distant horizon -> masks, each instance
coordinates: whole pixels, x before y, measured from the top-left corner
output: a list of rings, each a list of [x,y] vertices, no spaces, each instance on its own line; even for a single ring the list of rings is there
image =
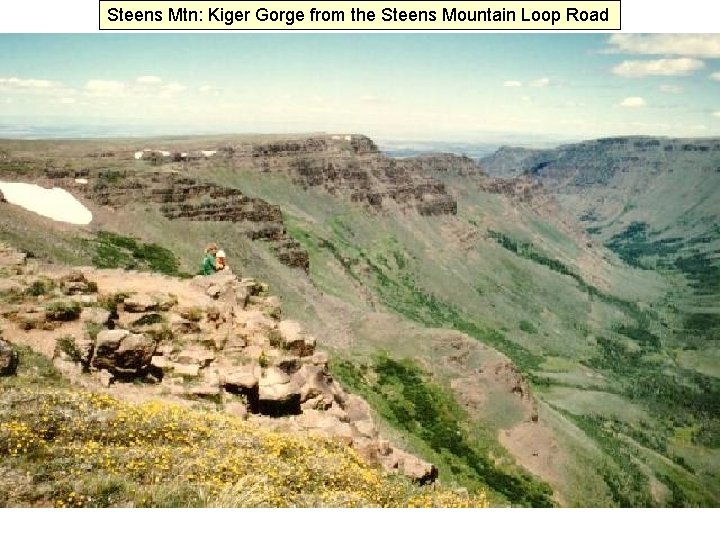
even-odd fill
[[[614,136],[645,135],[690,138],[720,136],[720,34],[418,34],[0,34],[0,123],[33,126],[63,125],[67,130],[84,124],[117,131],[118,125],[132,133],[260,133],[353,132],[387,140],[482,141],[520,136],[527,140],[586,140]]]
[[[231,130],[205,131],[190,129],[174,129],[167,126],[148,126],[109,124],[72,124],[46,125],[23,122],[12,124],[3,124],[0,118],[0,140],[25,140],[29,141],[52,140],[86,140],[147,139],[240,136],[297,136],[321,134],[331,135],[340,133],[367,136],[380,146],[389,149],[416,149],[420,146],[429,146],[428,151],[432,151],[434,146],[441,145],[493,146],[498,147],[505,145],[518,146],[548,147],[594,140],[614,138],[650,138],[673,139],[719,139],[720,135],[688,136],[675,136],[660,134],[641,133],[635,134],[613,134],[598,136],[577,136],[512,132],[483,132],[463,138],[457,137],[438,137],[406,136],[385,136],[362,132],[323,130],[289,131],[249,131]]]

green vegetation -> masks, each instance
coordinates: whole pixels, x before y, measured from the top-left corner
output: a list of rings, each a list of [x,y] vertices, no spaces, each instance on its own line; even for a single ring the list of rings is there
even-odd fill
[[[72,301],[56,301],[45,307],[45,318],[49,321],[70,321],[75,320],[80,316],[81,308],[79,303]]]
[[[473,426],[452,395],[435,383],[410,360],[396,360],[384,353],[378,353],[368,363],[362,365],[346,360],[335,361],[332,366],[333,372],[354,391],[360,393],[386,421],[417,439],[422,447],[426,448],[430,458],[439,464],[441,471],[449,471],[451,479],[473,488],[487,486],[512,504],[524,506],[552,506],[550,488],[514,467],[497,465],[494,455],[501,452],[499,448],[488,444],[492,437],[486,432],[482,438],[477,435],[478,426]]]
[[[162,314],[156,313],[147,313],[149,314],[144,314],[138,319],[132,323],[132,326],[138,327],[142,326],[146,326],[156,324],[161,324],[166,322],[166,318]]]
[[[635,221],[628,226],[626,230],[611,237],[605,244],[609,248],[615,252],[627,264],[640,268],[654,268],[654,265],[646,261],[668,256],[677,253],[682,245],[682,238],[666,238],[653,241],[649,239],[650,234],[648,223]]]
[[[37,297],[38,296],[45,295],[49,293],[54,289],[55,285],[52,280],[46,279],[40,279],[34,281],[29,285],[25,291],[25,295]]]
[[[90,248],[94,250],[92,264],[99,268],[122,268],[128,270],[132,269],[153,271],[169,275],[181,275],[179,268],[179,262],[173,252],[155,243],[144,243],[133,238],[105,231],[97,232],[96,238],[88,242]]]
[[[67,355],[69,359],[73,361],[78,363],[82,361],[82,354],[79,349],[73,337],[65,336],[56,340],[56,350],[61,351]]]

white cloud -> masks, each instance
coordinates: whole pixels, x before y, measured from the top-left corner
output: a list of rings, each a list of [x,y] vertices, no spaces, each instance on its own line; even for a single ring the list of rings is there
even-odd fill
[[[160,84],[163,80],[157,76],[147,75],[145,76],[141,76],[136,79],[136,82],[145,85],[151,85]]]
[[[645,100],[641,97],[626,97],[620,104],[621,107],[634,108],[638,108],[645,107],[647,104]]]
[[[669,59],[668,58],[648,61],[625,61],[613,67],[612,72],[616,75],[627,77],[668,76],[682,76],[689,75],[693,72],[704,67],[704,62],[700,60],[692,58],[683,58]]]
[[[162,86],[161,89],[163,93],[172,94],[183,92],[186,88],[185,86],[178,83],[169,83],[169,84]]]
[[[59,103],[64,104],[72,104],[76,103],[76,100],[74,98],[68,97],[64,97],[59,100]]]
[[[537,88],[546,87],[550,84],[550,79],[547,77],[543,77],[538,79],[534,80],[529,83],[529,86]]]
[[[683,88],[681,86],[675,85],[661,85],[657,88],[662,92],[672,94],[678,94],[683,92]]]
[[[201,87],[200,85],[199,91],[202,93],[209,93],[213,91],[214,89],[214,87],[210,85],[202,85]]]
[[[51,90],[61,88],[62,84],[57,81],[42,79],[22,79],[15,77],[8,78],[0,78],[0,90]]]
[[[114,97],[125,94],[126,89],[126,84],[120,81],[110,80],[91,80],[86,83],[84,88],[86,92],[93,96],[106,97]]]
[[[660,55],[695,56],[711,58],[720,58],[720,34],[613,34],[607,42],[613,47],[612,52],[619,52],[639,54]]]
[[[506,87],[521,87],[522,85],[523,84],[519,81],[515,80],[506,80],[508,81],[504,81],[503,86]]]
[[[91,97],[112,98],[145,98],[160,97],[169,98],[181,93],[186,90],[185,86],[176,82],[162,84],[162,79],[154,76],[144,76],[138,78],[131,82],[120,81],[116,80],[90,80],[84,85],[85,94]]]
[[[710,79],[720,82],[720,72],[715,72],[710,75]]]
[[[716,111],[712,113],[712,115],[718,118],[720,118],[720,111]]]

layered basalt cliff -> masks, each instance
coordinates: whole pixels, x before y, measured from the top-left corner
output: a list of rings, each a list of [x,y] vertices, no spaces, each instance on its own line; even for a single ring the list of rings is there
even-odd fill
[[[447,193],[444,183],[433,179],[411,164],[384,156],[369,138],[357,135],[345,136],[314,137],[261,144],[243,144],[223,147],[222,152],[236,167],[267,172],[277,172],[287,174],[293,182],[307,189],[322,189],[328,193],[377,210],[383,208],[398,208],[402,210],[413,210],[423,215],[457,214],[457,201]]]
[[[272,249],[283,264],[309,271],[309,258],[307,253],[286,231],[280,206],[272,205],[261,199],[246,196],[238,189],[224,187],[172,174],[156,173],[150,176],[135,175],[123,173],[123,178],[111,177],[101,174],[84,185],[66,182],[66,187],[101,205],[117,208],[142,203],[156,204],[164,216],[172,220],[209,221],[225,221],[237,223],[251,240],[269,240]]]

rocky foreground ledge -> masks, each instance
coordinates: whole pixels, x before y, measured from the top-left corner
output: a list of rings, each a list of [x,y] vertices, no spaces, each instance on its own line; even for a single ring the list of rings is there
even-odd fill
[[[160,275],[87,268],[41,267],[29,262],[24,254],[0,245],[0,295],[5,300],[0,308],[0,330],[6,340],[50,354],[56,367],[77,384],[94,389],[104,387],[113,394],[132,399],[161,399],[219,409],[249,421],[283,431],[320,433],[344,441],[369,462],[406,475],[423,484],[436,480],[438,468],[392,445],[380,436],[368,405],[361,397],[347,393],[329,373],[327,353],[316,350],[316,340],[305,332],[299,322],[282,319],[280,299],[270,295],[267,285],[251,278],[240,278],[230,273],[184,280]],[[0,340],[0,374],[10,376],[17,366],[17,356],[4,340]]]

